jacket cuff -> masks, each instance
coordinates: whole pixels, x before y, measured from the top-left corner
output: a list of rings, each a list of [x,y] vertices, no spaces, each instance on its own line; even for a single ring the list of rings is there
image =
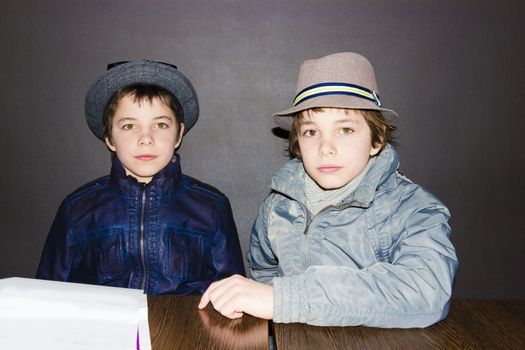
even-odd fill
[[[279,323],[306,323],[306,317],[308,313],[308,307],[304,282],[305,278],[303,274],[285,277],[275,277],[273,280],[274,306],[273,317],[273,321]]]

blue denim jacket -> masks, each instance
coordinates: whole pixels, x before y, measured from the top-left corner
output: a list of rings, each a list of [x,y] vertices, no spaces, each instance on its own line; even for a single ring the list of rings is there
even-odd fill
[[[371,166],[354,192],[335,206],[327,207],[313,217],[305,207],[304,180],[306,175],[301,161],[291,160],[272,179],[272,192],[262,206],[252,231],[248,256],[252,278],[274,286],[274,322],[297,322],[327,326],[344,326],[363,325],[375,327],[424,327],[443,319],[448,313],[454,275],[458,265],[455,250],[450,241],[449,211],[438,199],[397,172],[399,161],[397,153],[389,144]]]
[[[210,283],[236,273],[244,275],[243,260],[236,228],[228,199],[216,189],[181,173],[180,161],[177,157],[146,185],[138,182],[132,177],[126,176],[125,171],[118,158],[114,157],[111,174],[87,184],[75,191],[62,202],[51,228],[43,251],[36,278],[142,289],[148,294],[202,294]]]

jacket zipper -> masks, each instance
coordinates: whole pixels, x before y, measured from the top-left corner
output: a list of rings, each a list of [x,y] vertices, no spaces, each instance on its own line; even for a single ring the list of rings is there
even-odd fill
[[[145,228],[144,221],[145,213],[146,191],[146,184],[141,184],[141,208],[140,231],[140,252],[143,271],[142,290],[146,293],[145,286],[146,288],[146,274],[147,276],[145,257]]]
[[[315,216],[313,217],[311,217],[311,213],[310,212],[306,207],[301,204],[300,205],[304,207],[306,214],[306,223],[305,228],[303,232],[304,235],[307,235],[307,232],[311,223],[311,222]]]
[[[311,224],[316,217],[322,213],[332,208],[339,208],[332,205],[331,205],[324,208],[316,214],[313,216],[311,216],[311,214],[309,210],[305,207],[306,215],[306,226],[304,231],[303,234],[306,235],[308,234],[308,230]]]
[[[334,206],[328,206],[324,208],[316,214],[312,216],[310,212],[306,206],[304,206],[304,207],[306,214],[306,224],[305,228],[303,232],[304,237],[303,242],[303,249],[302,247],[303,253],[302,252],[304,268],[308,267],[310,263],[308,258],[309,256],[303,251],[305,250],[304,246],[308,244],[307,241],[308,231],[311,224],[315,218],[316,217],[324,211]]]
[[[317,216],[330,209],[341,210],[345,209],[353,205],[351,203],[347,203],[339,206],[330,205],[326,207],[321,210],[316,214],[312,217],[310,212],[305,206],[306,216],[306,226],[304,231],[303,234],[306,235],[309,233],[307,232],[309,228],[311,223]]]
[[[305,209],[306,215],[306,224],[305,228],[303,232],[304,236],[308,236],[308,231],[311,224],[316,217],[322,213],[329,210],[329,209],[333,209],[340,210],[345,209],[351,206],[351,204],[349,203],[338,206],[330,205],[324,208],[316,214],[312,216],[310,212],[306,207],[306,206],[301,203],[298,203]],[[308,255],[303,253],[303,263],[305,267],[305,268],[309,265]]]
[[[304,268],[306,269],[309,264],[308,254],[305,253],[305,249],[306,249],[308,244],[307,241],[307,237],[309,228],[311,223],[317,214],[313,216],[311,214],[309,210],[306,206],[301,203],[299,203],[304,209],[304,210],[306,214],[306,223],[305,228],[303,232],[304,237],[302,240],[302,253]]]

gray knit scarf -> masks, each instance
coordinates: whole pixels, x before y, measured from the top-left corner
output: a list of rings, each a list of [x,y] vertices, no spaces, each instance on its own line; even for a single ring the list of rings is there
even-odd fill
[[[305,172],[305,187],[306,205],[309,211],[314,215],[315,215],[328,206],[332,206],[336,205],[355,190],[363,178],[374,161],[376,157],[371,157],[366,166],[361,173],[345,185],[337,189],[330,190],[326,190],[322,188]]]

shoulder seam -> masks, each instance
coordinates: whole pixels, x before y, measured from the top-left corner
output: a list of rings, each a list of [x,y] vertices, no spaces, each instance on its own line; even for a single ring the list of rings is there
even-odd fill
[[[211,197],[220,201],[224,201],[226,195],[217,189],[216,190],[213,186],[202,183],[199,181],[185,175],[185,179],[183,179],[182,186],[188,189]]]
[[[91,192],[100,188],[106,185],[107,180],[110,176],[105,176],[98,179],[92,181],[78,188],[74,191],[65,197],[67,201],[71,200],[75,200],[77,197],[89,192]]]

